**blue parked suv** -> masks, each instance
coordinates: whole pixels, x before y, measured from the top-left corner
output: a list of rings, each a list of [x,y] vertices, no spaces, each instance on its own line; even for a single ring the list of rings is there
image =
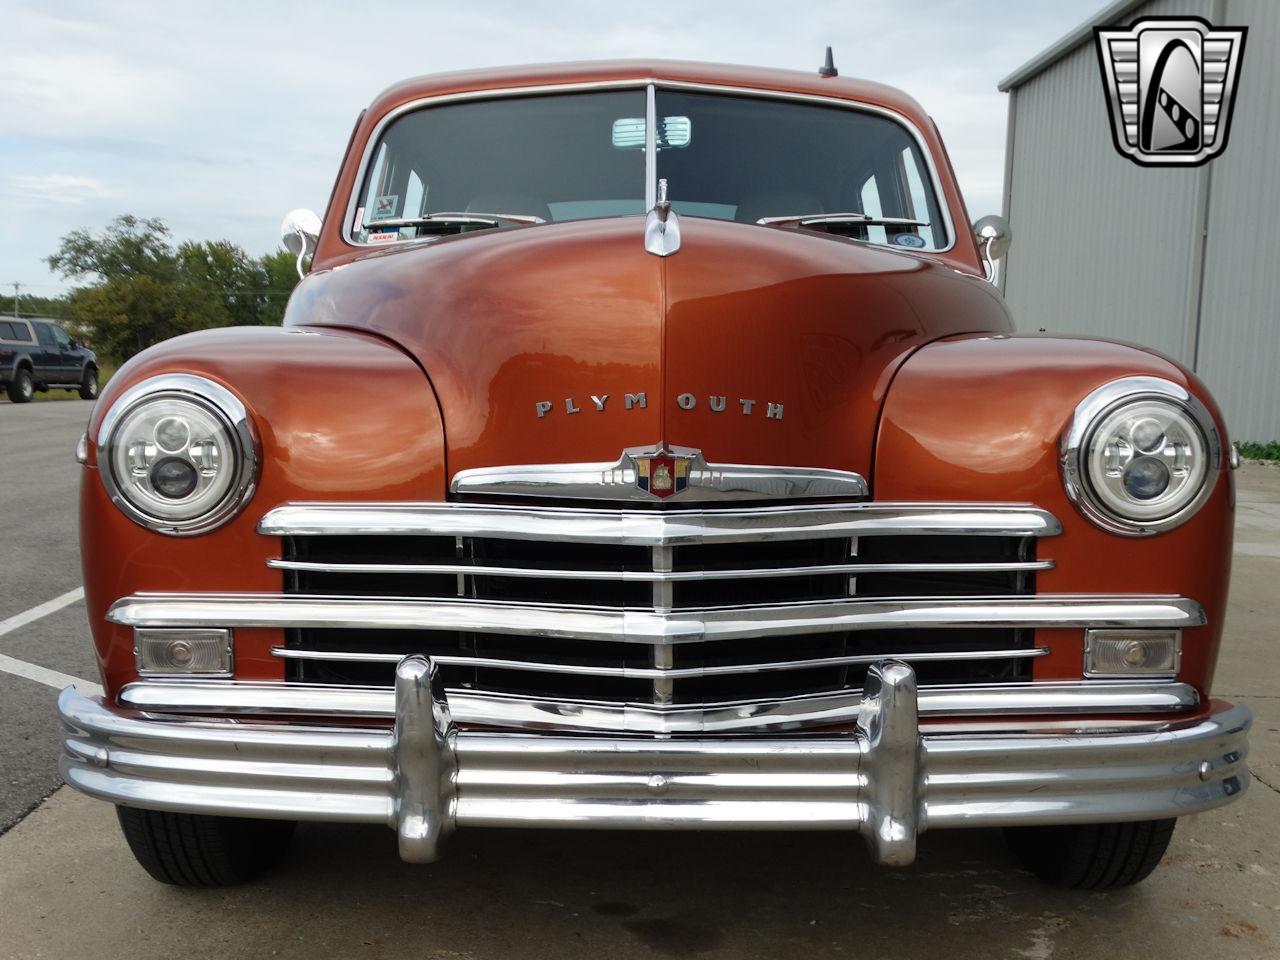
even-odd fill
[[[51,388],[77,390],[82,399],[96,399],[98,391],[98,367],[95,354],[74,340],[54,321],[42,319],[0,318],[0,387],[6,388],[10,400],[16,404],[31,401],[35,391],[44,391]]]

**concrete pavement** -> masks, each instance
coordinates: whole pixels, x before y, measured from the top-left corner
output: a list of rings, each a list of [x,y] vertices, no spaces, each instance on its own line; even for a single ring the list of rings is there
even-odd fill
[[[996,831],[926,833],[916,866],[902,871],[872,867],[857,837],[826,834],[638,834],[460,831],[436,866],[408,866],[396,858],[394,833],[383,828],[303,824],[288,861],[260,883],[232,890],[180,891],[154,883],[135,864],[119,836],[111,807],[62,789],[0,839],[0,959],[52,957],[207,958],[238,957],[502,958],[785,957],[1099,958],[1280,958],[1280,664],[1274,654],[1280,568],[1280,469],[1248,465],[1238,473],[1240,505],[1228,635],[1214,693],[1250,703],[1256,714],[1250,762],[1257,776],[1247,796],[1232,806],[1182,821],[1165,862],[1144,885],[1115,894],[1071,894],[1045,888],[1017,868]],[[0,673],[0,787],[17,778],[16,795],[30,798],[52,783],[56,752],[52,689]],[[69,454],[89,406],[44,404],[41,410],[74,408],[49,434],[47,477],[31,478],[0,461],[0,510],[5,510],[15,482],[33,485],[17,495],[46,522],[74,532],[74,468]],[[95,680],[81,604],[74,604],[0,640],[0,652]],[[0,557],[0,617],[76,586],[79,558],[58,545],[60,559],[37,578],[16,567],[13,552]],[[0,454],[10,435],[12,410],[0,405]],[[20,603],[9,595],[10,576],[24,578]],[[42,502],[63,496],[61,511]]]
[[[78,468],[74,460],[75,444],[87,425],[92,401],[70,400],[64,402],[17,405],[0,401],[0,529],[4,530],[0,555],[0,622],[81,586],[78,538]],[[61,784],[57,777],[57,722],[48,687],[0,671],[0,834]],[[87,679],[98,680],[88,636],[83,601],[0,635],[0,653]]]

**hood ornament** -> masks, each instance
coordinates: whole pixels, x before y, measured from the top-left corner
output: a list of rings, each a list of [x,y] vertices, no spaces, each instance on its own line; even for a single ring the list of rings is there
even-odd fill
[[[645,248],[647,252],[662,257],[669,256],[679,251],[681,243],[680,227],[678,215],[672,210],[668,195],[667,179],[657,180],[656,200],[653,207],[648,213],[645,224]]]

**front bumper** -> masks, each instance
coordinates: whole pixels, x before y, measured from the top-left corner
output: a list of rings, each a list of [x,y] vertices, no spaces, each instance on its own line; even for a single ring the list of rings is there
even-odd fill
[[[397,667],[394,729],[362,729],[315,724],[199,719],[116,708],[66,688],[57,702],[67,731],[60,772],[71,787],[117,804],[198,814],[382,823],[397,829],[402,857],[413,862],[435,860],[441,838],[456,826],[702,829],[845,829],[861,831],[879,863],[906,864],[914,859],[917,833],[929,828],[1105,822],[1182,816],[1224,804],[1247,790],[1247,735],[1252,717],[1248,707],[1227,705],[1201,721],[1136,730],[1033,733],[920,733],[915,673],[904,663],[886,660],[870,670],[855,731],[843,734],[663,739],[460,730],[452,722],[447,697],[429,660],[414,655]]]

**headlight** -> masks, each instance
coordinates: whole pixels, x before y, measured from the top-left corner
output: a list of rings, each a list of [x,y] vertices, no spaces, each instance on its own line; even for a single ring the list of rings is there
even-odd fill
[[[1062,442],[1062,470],[1067,493],[1091,521],[1112,532],[1129,535],[1148,535],[1176,527],[1194,515],[1212,490],[1214,478],[1222,465],[1222,445],[1213,419],[1203,404],[1183,388],[1170,381],[1149,377],[1132,377],[1111,382],[1090,393],[1077,408]]]
[[[252,493],[259,459],[246,409],[233,394],[210,380],[192,375],[170,374],[143,381],[125,391],[105,413],[98,435],[98,469],[111,500],[130,518],[151,529],[173,535],[188,535],[207,531],[231,519]]]

